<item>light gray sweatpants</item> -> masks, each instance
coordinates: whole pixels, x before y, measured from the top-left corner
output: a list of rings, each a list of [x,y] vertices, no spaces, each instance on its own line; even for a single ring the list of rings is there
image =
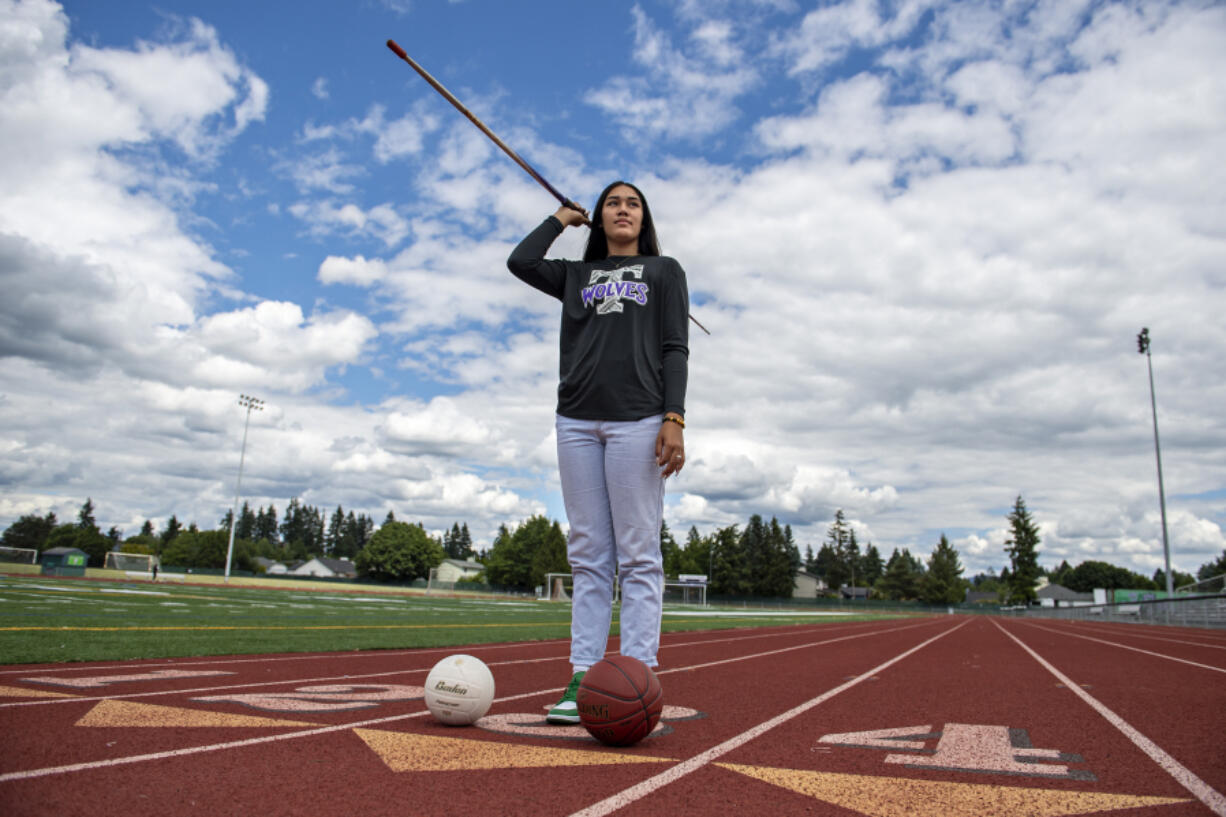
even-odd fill
[[[630,422],[576,420],[557,415],[556,423],[560,480],[569,524],[568,557],[573,576],[571,663],[577,672],[604,658],[611,621],[615,570],[620,573],[622,592],[620,622],[620,652],[656,667],[662,614],[664,573],[660,545],[664,484],[654,451],[662,419],[661,414]]]

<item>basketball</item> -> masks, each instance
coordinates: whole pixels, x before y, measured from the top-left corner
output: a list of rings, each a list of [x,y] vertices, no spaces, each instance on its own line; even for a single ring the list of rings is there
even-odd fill
[[[447,725],[468,725],[485,715],[494,699],[495,685],[491,670],[479,659],[465,654],[456,654],[443,659],[432,668],[426,679],[424,696],[426,707],[437,721]]]
[[[604,744],[612,746],[631,746],[647,736],[656,726],[663,708],[662,688],[654,672],[642,662],[630,656],[610,656],[594,665],[585,675],[578,690],[576,700],[581,723],[591,735]]]

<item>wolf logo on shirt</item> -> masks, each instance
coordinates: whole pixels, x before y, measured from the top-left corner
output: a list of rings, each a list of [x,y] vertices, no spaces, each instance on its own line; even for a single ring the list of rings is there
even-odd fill
[[[619,313],[623,311],[622,299],[630,299],[641,305],[647,305],[649,285],[642,280],[643,265],[639,264],[610,270],[593,270],[587,287],[582,288],[581,295],[584,306],[589,307],[598,301],[597,314]],[[633,276],[634,280],[626,280],[627,276]]]

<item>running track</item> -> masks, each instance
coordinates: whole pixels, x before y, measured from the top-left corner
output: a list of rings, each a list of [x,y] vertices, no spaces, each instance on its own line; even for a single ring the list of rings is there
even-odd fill
[[[0,815],[162,815],[169,814],[350,815],[667,815],[673,817],[722,813],[833,815],[1226,815],[1226,632],[1135,625],[949,616],[923,619],[665,635],[660,675],[669,709],[659,732],[630,750],[601,747],[578,728],[546,728],[542,714],[568,676],[567,643],[556,641],[446,649],[10,667],[0,669]],[[486,660],[496,676],[498,697],[488,717],[476,727],[448,728],[435,724],[424,711],[419,687],[437,659],[464,651]]]

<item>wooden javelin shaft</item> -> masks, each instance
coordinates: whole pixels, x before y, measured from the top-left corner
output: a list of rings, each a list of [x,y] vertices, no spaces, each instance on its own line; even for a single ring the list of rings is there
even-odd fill
[[[564,206],[577,211],[584,215],[586,224],[588,215],[586,210],[562,194],[507,145],[462,103],[427,71],[414,60],[394,41],[390,39],[386,43],[388,48],[411,67],[441,95],[476,126],[526,172],[549,192]],[[689,318],[706,333],[711,333],[690,314]]]
[[[411,57],[394,41],[394,40],[388,39],[387,47],[408,64],[441,95],[466,117],[534,179],[555,197],[564,206],[583,212],[583,208],[567,198],[555,188],[492,131],[445,87]]]

